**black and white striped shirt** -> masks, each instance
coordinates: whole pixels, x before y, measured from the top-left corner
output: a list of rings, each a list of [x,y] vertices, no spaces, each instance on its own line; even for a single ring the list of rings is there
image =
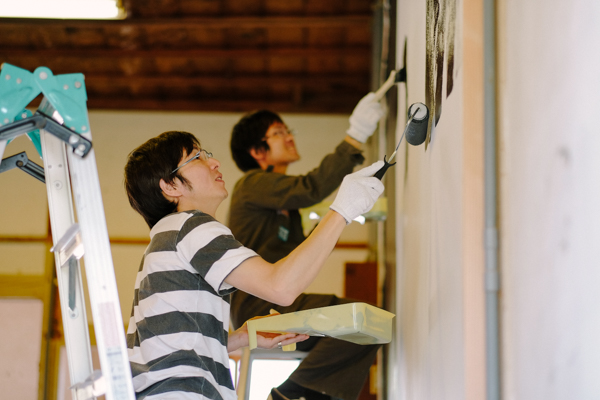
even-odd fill
[[[172,214],[159,221],[150,232],[151,241],[144,255],[136,280],[132,314],[128,325],[127,340],[134,387],[139,399],[237,399],[230,374],[227,348],[230,305],[229,294],[236,289],[224,282],[229,273],[245,260],[258,255],[254,251],[242,246],[232,235],[229,229],[209,215],[198,211]]]

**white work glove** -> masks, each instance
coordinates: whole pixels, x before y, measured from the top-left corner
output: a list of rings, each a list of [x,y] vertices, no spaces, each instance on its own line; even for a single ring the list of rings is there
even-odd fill
[[[334,201],[329,208],[335,211],[344,217],[348,225],[358,216],[365,213],[371,209],[385,188],[381,181],[373,176],[385,163],[380,160],[371,165],[351,174],[345,176]]]
[[[370,92],[359,101],[349,118],[350,126],[346,133],[351,137],[362,143],[365,143],[375,130],[378,122],[384,114],[383,108],[379,102],[375,100],[375,93]]]

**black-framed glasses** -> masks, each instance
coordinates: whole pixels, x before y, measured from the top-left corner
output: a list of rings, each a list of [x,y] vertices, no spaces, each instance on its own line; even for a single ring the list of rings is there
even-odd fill
[[[204,161],[206,161],[214,156],[213,155],[212,153],[207,151],[204,149],[200,149],[194,156],[172,171],[171,174],[175,173],[177,171],[187,164],[196,159],[200,159]]]
[[[292,129],[288,129],[286,126],[286,128],[278,129],[272,132],[273,133],[269,136],[264,135],[266,136],[262,139],[266,141],[267,139],[279,136],[281,137],[294,136],[295,136],[296,132]]]

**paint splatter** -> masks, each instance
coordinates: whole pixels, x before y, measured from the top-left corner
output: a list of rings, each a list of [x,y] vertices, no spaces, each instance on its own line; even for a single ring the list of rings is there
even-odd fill
[[[450,95],[452,91],[454,83],[454,67],[455,45],[456,23],[456,1],[454,0],[449,2],[448,7],[448,28],[447,30],[448,34],[447,69],[447,79],[446,98]]]
[[[456,0],[427,0],[426,21],[426,103],[433,117],[430,121],[426,143],[426,148],[431,139],[432,128],[436,126],[441,118],[444,95],[444,87],[446,99],[450,94],[454,87],[456,24]]]

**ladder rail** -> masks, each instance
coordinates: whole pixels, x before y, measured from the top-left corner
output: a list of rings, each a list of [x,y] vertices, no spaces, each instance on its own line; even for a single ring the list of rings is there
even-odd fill
[[[70,278],[68,265],[63,266],[58,253],[54,253],[63,322],[71,386],[84,381],[93,373],[90,339],[79,262],[77,261],[76,276]],[[44,165],[50,222],[54,247],[59,240],[75,222],[72,206],[72,197],[68,166],[64,143],[43,130],[40,135],[44,157]],[[69,295],[75,296],[75,307],[72,311],[69,307]],[[75,279],[74,293],[69,291],[69,280]]]
[[[84,261],[97,348],[102,374],[101,385],[107,400],[134,400],[135,397],[125,338],[125,334],[116,281],[97,168],[94,148],[90,147],[84,157],[75,149],[66,153],[72,193],[76,211],[84,248]],[[44,98],[39,109],[45,115],[61,118],[60,114],[49,101]],[[92,138],[90,127],[80,134],[82,139],[91,142]],[[88,396],[90,390],[82,390],[82,397]],[[89,388],[90,385],[79,385],[84,389]]]
[[[106,396],[107,400],[120,399],[135,399],[125,337],[124,325],[119,301],[115,275],[99,182],[93,147],[86,157],[82,158],[70,152],[67,156],[71,173],[71,180],[78,218],[85,249],[84,259],[89,293],[93,319],[100,362],[107,389]],[[91,141],[91,132],[82,135]]]

